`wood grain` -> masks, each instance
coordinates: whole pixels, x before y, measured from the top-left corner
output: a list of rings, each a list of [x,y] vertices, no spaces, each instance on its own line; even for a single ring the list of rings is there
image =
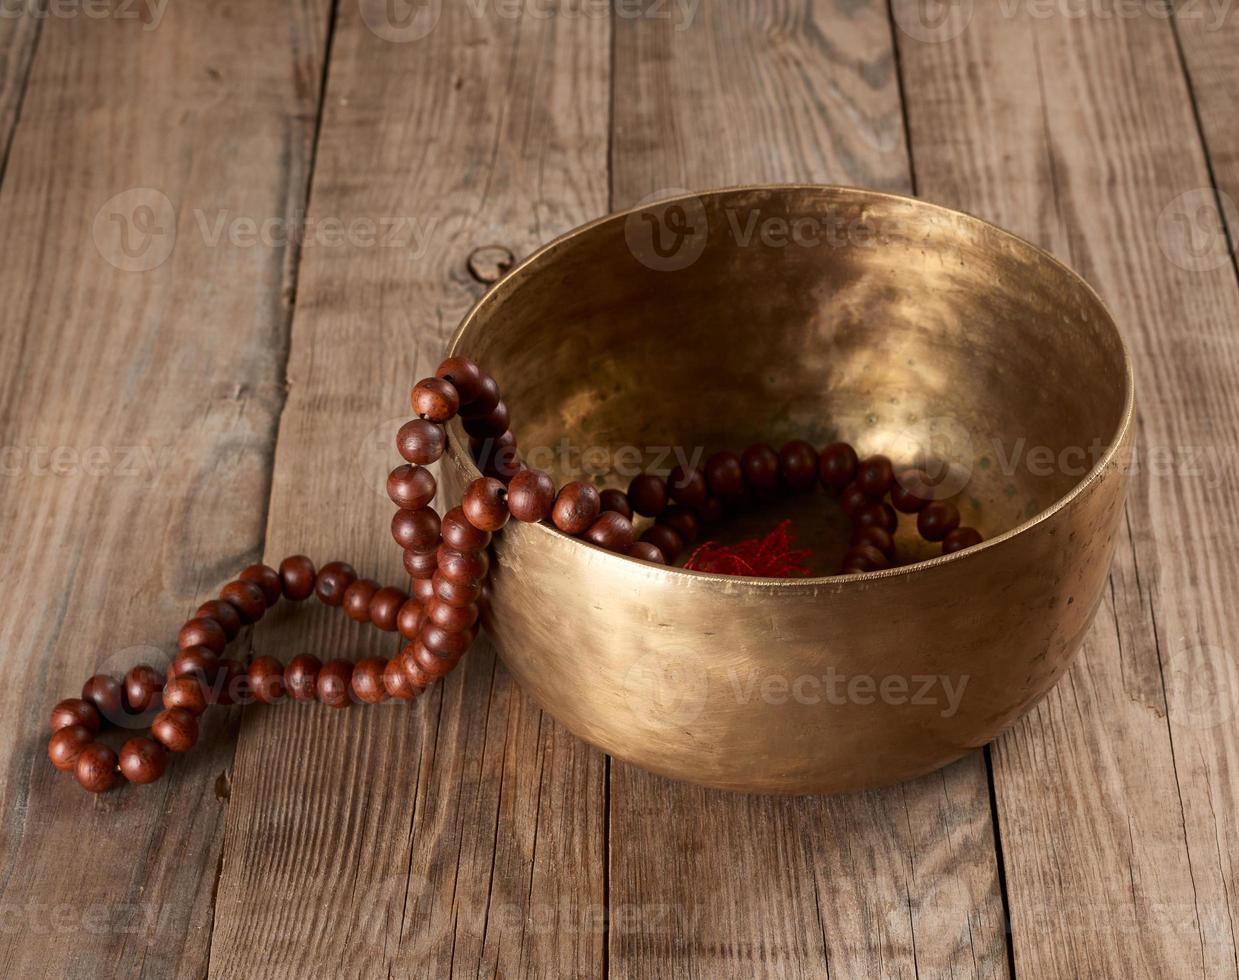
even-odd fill
[[[498,245],[518,255],[606,209],[608,20],[579,12],[515,17],[505,9],[445,4],[423,38],[383,19],[384,4],[340,5],[308,220],[395,221],[411,239],[402,246],[304,249],[289,369],[290,398],[281,421],[267,538],[268,558],[307,548],[319,562],[341,556],[388,582],[399,581],[400,558],[387,530],[392,510],[382,480],[397,461],[391,439],[409,412],[408,391],[417,378],[434,370],[449,332],[484,288],[469,272],[471,252]],[[292,705],[245,716],[233,781],[211,963],[213,976],[597,976],[603,971],[604,759],[562,731],[525,700],[481,641],[458,670],[417,704],[347,711]],[[263,624],[255,645],[284,659],[296,651],[397,653],[395,638],[369,635],[320,609],[298,622]]]
[[[616,761],[611,770],[610,907],[634,910],[631,924],[615,919],[610,933],[611,977],[683,976],[1007,976],[1007,953],[984,758],[978,752],[938,774],[889,790],[831,798],[784,799],[744,797],[673,783]],[[890,25],[882,6],[847,3],[703,3],[688,28],[676,32],[651,19],[616,20],[613,205],[623,207],[661,190],[765,181],[816,181],[858,184],[906,192],[910,183]]]
[[[1177,224],[1162,219],[1184,193],[1211,197],[1212,189],[1170,23],[1148,10],[1127,18],[1003,15],[997,5],[977,6],[965,32],[934,44],[900,36],[911,141],[921,193],[994,219],[1050,247],[1098,286],[1126,332],[1137,373],[1139,446],[1127,514],[1128,528],[1112,572],[1110,601],[1103,606],[1078,662],[1041,705],[998,742],[992,756],[1018,975],[1086,977],[1232,977],[1237,974],[1234,912],[1237,803],[1236,732],[1239,685],[1239,628],[1229,610],[1239,582],[1239,524],[1234,515],[1239,392],[1239,290],[1229,261],[1201,263]],[[914,4],[900,1],[895,14],[912,18]]]
[[[0,180],[2,182],[11,145],[12,136],[26,91],[42,21],[24,7],[19,15],[0,18]]]
[[[326,17],[322,5],[178,5],[150,32],[133,19],[48,17],[43,23],[0,194],[0,248],[5,256],[0,337],[0,535],[6,547],[0,574],[0,640],[5,678],[0,698],[0,741],[6,748],[0,793],[0,903],[6,920],[0,971],[3,976],[204,976],[223,821],[215,782],[232,757],[236,718],[225,714],[205,725],[204,745],[157,786],[92,799],[47,764],[46,712],[98,668],[119,673],[138,661],[161,662],[175,646],[176,630],[200,600],[260,550],[276,418],[284,397],[282,374],[288,315],[288,250],[213,245],[197,231],[196,213],[288,217],[303,204]],[[15,114],[10,81],[23,73],[11,42],[0,111]]]

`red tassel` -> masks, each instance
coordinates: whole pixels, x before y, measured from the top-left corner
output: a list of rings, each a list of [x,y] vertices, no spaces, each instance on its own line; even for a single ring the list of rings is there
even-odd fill
[[[811,550],[795,548],[795,539],[790,530],[790,520],[785,520],[763,538],[743,540],[732,546],[723,546],[713,541],[704,542],[692,553],[683,567],[687,569],[735,576],[784,578],[810,575],[810,570],[804,563],[812,554]]]

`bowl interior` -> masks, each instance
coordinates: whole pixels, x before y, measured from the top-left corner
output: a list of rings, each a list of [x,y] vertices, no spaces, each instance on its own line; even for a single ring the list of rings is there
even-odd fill
[[[604,219],[558,241],[495,288],[464,324],[455,347],[489,367],[504,389],[526,463],[552,471],[557,481],[588,476],[602,486],[624,487],[639,469],[666,472],[682,459],[699,462],[715,450],[803,438],[818,446],[837,439],[850,440],[862,454],[885,452],[899,465],[923,465],[959,504],[964,520],[991,538],[1048,508],[1080,482],[1113,442],[1123,421],[1129,380],[1125,352],[1112,320],[1094,293],[1072,273],[1033,246],[976,219],[908,199],[841,188],[793,187],[719,191]],[[797,536],[813,547],[815,571],[832,572],[846,544],[843,518],[816,494],[729,522],[716,537],[751,536],[790,516]],[[903,517],[898,538],[902,555],[935,555]]]

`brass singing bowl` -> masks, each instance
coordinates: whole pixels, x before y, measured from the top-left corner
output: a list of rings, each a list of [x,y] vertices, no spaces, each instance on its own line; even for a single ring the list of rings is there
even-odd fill
[[[906,197],[838,187],[776,186],[727,189],[677,198],[600,219],[555,240],[508,274],[468,313],[450,349],[476,359],[500,381],[525,458],[557,479],[596,478],[599,486],[624,487],[639,466],[673,466],[659,447],[680,447],[690,456],[803,437],[818,447],[838,438],[905,464],[926,464],[986,541],[948,557],[917,537],[913,517],[901,516],[897,544],[904,566],[865,575],[834,576],[848,539],[836,500],[822,490],[757,509],[709,536],[759,535],[789,516],[799,543],[812,550],[814,577],[781,579],[720,576],[641,562],[565,536],[548,525],[510,523],[494,540],[492,594],[485,625],[518,683],[572,732],[610,754],[667,776],[740,791],[818,794],[886,784],[926,773],[991,740],[1049,691],[1080,645],[1104,590],[1124,500],[1133,408],[1132,367],[1112,317],[1090,286],[1044,251],[974,217]],[[443,476],[453,499],[478,472],[459,421],[452,423]]]

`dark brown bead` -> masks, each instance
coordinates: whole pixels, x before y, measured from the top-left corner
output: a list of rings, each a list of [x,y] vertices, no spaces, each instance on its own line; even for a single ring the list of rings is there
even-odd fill
[[[333,659],[322,666],[317,676],[316,683],[317,697],[320,702],[334,708],[345,708],[351,703],[351,683],[354,667],[350,661],[339,659]]]
[[[178,648],[183,649],[198,646],[206,647],[217,654],[222,654],[228,643],[227,637],[223,627],[213,619],[198,618],[189,620],[181,629],[178,634]]]
[[[429,686],[443,674],[441,673],[429,674],[421,665],[418,659],[418,651],[424,657],[433,657],[420,643],[413,643],[406,646],[397,659],[401,669],[412,686],[420,692]],[[446,661],[448,671],[456,661],[450,658]]]
[[[434,510],[427,508],[418,510],[400,509],[395,512],[390,525],[393,538],[401,548],[419,551],[431,550],[438,546],[441,529],[441,522]]]
[[[273,656],[263,655],[254,659],[248,668],[249,687],[254,699],[265,704],[275,704],[282,700],[286,694],[283,665]]]
[[[840,498],[840,506],[847,517],[853,517],[858,509],[869,503],[870,499],[857,483],[853,482],[843,489]]]
[[[673,562],[684,549],[685,543],[681,535],[671,527],[659,524],[655,524],[644,531],[639,540],[652,545],[659,549],[668,563]]]
[[[384,688],[391,697],[401,700],[410,701],[414,699],[421,693],[422,689],[414,685],[409,676],[402,667],[399,657],[386,662],[382,678]]]
[[[235,607],[243,624],[249,625],[261,619],[267,607],[264,592],[257,583],[238,579],[228,583],[221,589],[220,597]]]
[[[884,569],[889,567],[890,563],[884,554],[870,544],[863,543],[851,546],[844,558],[844,568],[856,571],[871,571]]]
[[[480,394],[483,374],[478,365],[469,358],[456,356],[445,359],[439,366],[435,373],[436,377],[443,379],[451,383],[458,393],[460,405],[464,406],[475,400]]]
[[[387,478],[386,487],[390,499],[400,508],[411,511],[418,511],[428,506],[434,498],[436,491],[436,482],[432,474],[423,466],[415,466],[407,463],[392,469]]]
[[[546,472],[536,469],[525,469],[513,476],[507,488],[507,505],[511,515],[520,521],[529,523],[543,520],[548,516],[555,501],[555,489],[553,480]]]
[[[749,488],[762,495],[768,495],[778,488],[780,480],[780,472],[779,457],[768,444],[755,444],[746,448],[741,455],[741,462],[746,482]]]
[[[696,508],[704,502],[708,495],[705,477],[702,472],[694,467],[685,468],[677,464],[668,477],[667,484],[668,496],[677,503],[685,507]]]
[[[856,479],[857,484],[870,498],[879,498],[885,495],[891,488],[894,478],[893,467],[889,458],[883,455],[877,454],[861,460],[858,465]]]
[[[205,712],[209,702],[209,698],[202,679],[194,676],[187,675],[174,678],[168,681],[163,692],[163,704],[165,708],[181,708],[196,716]]]
[[[317,678],[322,666],[320,660],[312,654],[301,654],[292,658],[284,669],[284,686],[290,697],[298,702],[310,702],[315,700],[317,695]]]
[[[452,581],[436,573],[433,580],[435,598],[450,605],[467,605],[478,600],[481,594],[483,586],[482,581]]]
[[[354,666],[351,678],[351,686],[353,694],[360,701],[370,704],[380,703],[387,699],[388,693],[384,684],[384,673],[389,662],[380,658],[364,658]]]
[[[472,419],[489,415],[497,406],[500,401],[500,389],[494,378],[483,372],[477,383],[476,394],[459,412],[462,419]]]
[[[441,546],[438,552],[438,574],[448,580],[462,584],[478,582],[484,579],[489,569],[489,560],[486,553],[481,551],[467,552],[457,552]]]
[[[258,563],[246,567],[238,576],[238,580],[255,582],[262,591],[267,608],[274,606],[282,596],[282,583],[278,571],[264,564]]]
[[[525,468],[519,457],[519,451],[512,447],[503,447],[488,456],[482,468],[483,475],[489,477],[497,479],[506,485],[520,472]]]
[[[891,533],[884,528],[874,525],[857,527],[853,534],[851,543],[854,545],[859,544],[869,544],[881,551],[887,558],[893,559],[895,551],[895,543]]]
[[[626,494],[620,490],[612,488],[601,491],[600,496],[600,508],[603,513],[616,513],[631,521],[633,515],[633,511]]]
[[[637,541],[632,544],[627,552],[628,556],[652,563],[666,564],[666,559],[662,551],[654,544],[644,541]]]
[[[439,656],[423,644],[414,644],[412,659],[423,674],[432,680],[437,680],[445,676],[455,667],[459,660],[459,656]]]
[[[70,771],[74,769],[78,758],[83,750],[94,741],[93,733],[85,725],[70,725],[56,730],[52,735],[48,744],[48,756],[54,767],[61,771]]]
[[[893,507],[884,501],[871,499],[856,510],[852,516],[852,521],[856,527],[865,527],[874,526],[882,528],[890,533],[894,533],[897,526],[897,515]]]
[[[458,506],[449,511],[442,520],[441,536],[443,544],[454,551],[474,551],[486,549],[491,540],[491,534],[474,526],[466,516],[464,510]]]
[[[507,488],[499,480],[488,477],[480,477],[469,484],[465,490],[461,506],[468,521],[480,530],[491,532],[501,529],[508,521],[510,514],[507,502]]]
[[[657,517],[667,506],[667,490],[665,481],[654,474],[640,473],[633,478],[628,487],[627,496],[631,506],[637,514],[650,517]]]
[[[696,508],[696,512],[702,524],[712,524],[720,522],[724,515],[724,507],[722,501],[716,497],[708,497],[703,503]]]
[[[96,707],[92,702],[77,697],[60,701],[54,707],[50,716],[50,727],[53,732],[63,728],[75,725],[81,725],[93,733],[99,732],[102,726],[102,719]]]
[[[658,519],[658,523],[672,528],[686,544],[696,540],[700,532],[700,521],[697,515],[691,510],[682,506],[669,507]]]
[[[949,501],[932,501],[919,512],[917,518],[917,530],[926,541],[936,542],[944,540],[948,534],[960,525],[960,514],[955,505]]]
[[[950,554],[982,543],[982,535],[974,528],[966,526],[960,526],[949,532],[942,541],[942,554]]]
[[[412,579],[429,579],[437,569],[437,556],[438,548],[422,551],[407,548],[403,553],[403,563],[406,571]]]
[[[476,622],[478,617],[478,610],[476,604],[452,605],[436,598],[426,608],[426,618],[428,622],[450,632],[458,632],[466,630]]]
[[[582,537],[589,542],[605,549],[623,554],[627,552],[635,540],[635,534],[630,520],[617,512],[609,511],[601,514]]]
[[[410,590],[411,598],[424,608],[435,596],[435,589],[432,580],[441,577],[436,574],[432,577],[414,578],[410,584]],[[436,552],[436,572],[437,570],[438,552]]]
[[[402,606],[409,598],[408,593],[396,587],[388,586],[379,589],[371,599],[369,606],[369,619],[379,629],[388,632],[395,632],[397,628],[397,617]]]
[[[158,704],[158,697],[166,682],[165,676],[149,664],[139,664],[131,668],[125,675],[124,683],[126,704],[131,712],[139,714],[149,711]]]
[[[408,463],[415,465],[428,465],[440,459],[446,446],[446,436],[443,426],[425,419],[411,419],[397,431],[396,446],[399,453]]]
[[[456,631],[450,631],[429,623],[423,628],[420,639],[421,643],[430,651],[441,657],[458,657],[466,651],[476,635],[474,630]]]
[[[934,497],[932,484],[927,473],[919,469],[908,469],[897,475],[890,491],[891,502],[896,509],[904,513],[917,513]]]
[[[314,594],[316,579],[316,569],[311,559],[303,555],[295,555],[284,558],[278,569],[283,596],[290,601],[302,601]]]
[[[345,592],[342,605],[345,613],[349,618],[357,622],[364,623],[370,621],[369,607],[371,601],[380,588],[378,583],[369,579],[357,579]]]
[[[499,437],[510,428],[510,412],[505,402],[500,400],[490,412],[484,415],[465,418],[464,423],[465,431],[470,435],[478,438]]]
[[[156,716],[151,725],[151,735],[171,752],[185,752],[192,748],[198,737],[198,724],[196,716],[181,708],[168,708]]]
[[[181,650],[168,668],[166,674],[168,680],[185,676],[192,676],[208,682],[212,681],[218,672],[220,659],[214,651],[206,647],[197,646]]]
[[[120,681],[110,675],[96,674],[86,681],[82,689],[82,698],[94,704],[103,719],[115,723],[120,721],[124,713],[124,692]]]
[[[119,754],[119,768],[129,782],[140,785],[150,784],[160,779],[166,770],[167,760],[166,749],[157,741],[148,737],[142,736],[129,739],[123,745]]]
[[[818,481],[819,460],[818,453],[811,444],[802,440],[792,440],[782,446],[779,452],[780,472],[783,485],[793,492],[804,492],[815,487]]]
[[[419,416],[430,421],[440,423],[448,421],[456,415],[460,406],[459,394],[452,383],[442,378],[433,377],[420,380],[414,387],[411,394],[411,403],[413,411]]]
[[[424,617],[422,613],[423,606],[416,599],[410,598],[399,608],[396,622],[397,630],[403,637],[410,640],[415,638]]]
[[[192,618],[207,618],[215,620],[224,629],[226,637],[230,641],[237,636],[243,625],[240,618],[237,608],[230,603],[216,599],[203,603],[194,613]]]
[[[117,769],[118,759],[114,750],[100,743],[93,743],[84,747],[78,757],[74,770],[79,785],[84,789],[93,793],[107,792],[116,786],[119,781]]]
[[[837,491],[842,490],[855,479],[859,460],[854,448],[846,442],[835,442],[824,447],[819,455],[819,478],[824,487]]]
[[[220,661],[220,670],[212,690],[212,699],[214,703],[225,706],[240,703],[247,703],[250,699],[250,689],[247,669],[240,661],[230,658],[225,658]]]
[[[594,485],[580,481],[574,481],[566,484],[559,491],[552,510],[552,521],[559,530],[569,535],[578,535],[587,530],[597,518],[601,510],[600,496]]]
[[[335,561],[327,564],[319,571],[316,579],[315,592],[320,601],[326,605],[336,607],[342,605],[344,594],[356,579],[356,573],[352,566],[344,562]]]
[[[709,456],[704,465],[704,472],[710,493],[725,503],[742,501],[746,495],[746,487],[743,467],[739,455],[731,451],[721,451]]]

